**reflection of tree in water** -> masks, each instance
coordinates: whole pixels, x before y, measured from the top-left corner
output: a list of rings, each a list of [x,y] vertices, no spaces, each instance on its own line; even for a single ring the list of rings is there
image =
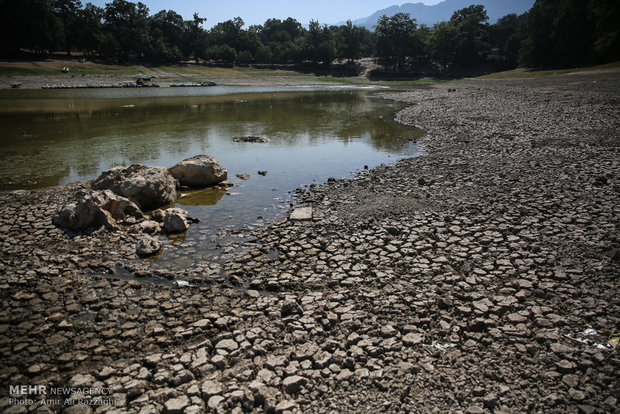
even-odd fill
[[[309,92],[303,93],[249,94],[246,99],[236,100],[232,97],[199,97],[134,99],[136,105],[114,99],[72,100],[69,106],[65,100],[32,104],[42,106],[36,110],[0,113],[3,130],[0,134],[0,148],[2,162],[0,176],[7,182],[17,175],[21,180],[38,181],[47,185],[60,183],[67,179],[87,179],[115,164],[166,162],[171,165],[187,157],[204,151],[216,143],[229,149],[243,151],[263,144],[237,144],[232,142],[233,136],[262,135],[272,139],[271,145],[291,147],[306,142],[316,145],[337,139],[342,142],[364,141],[379,149],[397,152],[405,141],[398,136],[414,136],[420,132],[392,121],[394,108],[382,101],[371,99],[359,92]]]

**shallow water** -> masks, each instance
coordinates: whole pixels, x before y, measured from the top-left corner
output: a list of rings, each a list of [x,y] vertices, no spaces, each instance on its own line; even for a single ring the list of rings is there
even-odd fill
[[[424,133],[418,129],[404,126],[392,121],[394,114],[403,105],[371,97],[369,90],[298,88],[157,88],[141,90],[105,89],[100,90],[4,91],[0,92],[0,189],[41,187],[91,179],[114,165],[139,163],[169,167],[184,159],[197,154],[210,154],[220,161],[236,186],[226,191],[209,189],[182,193],[178,205],[203,221],[173,241],[184,249],[169,249],[159,259],[186,265],[217,247],[217,230],[226,227],[241,227],[261,224],[280,215],[289,204],[291,192],[301,186],[324,182],[330,177],[349,176],[353,171],[395,161],[400,157],[416,155],[418,150],[413,141]],[[271,139],[270,143],[236,143],[232,138],[246,135],[263,136]],[[250,179],[244,182],[234,175],[248,172]],[[257,174],[259,170],[268,172],[264,176]]]

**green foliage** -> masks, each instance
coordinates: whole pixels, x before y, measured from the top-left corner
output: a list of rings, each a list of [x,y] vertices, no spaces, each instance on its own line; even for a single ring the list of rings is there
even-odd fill
[[[538,67],[563,67],[610,61],[620,58],[620,38],[619,34],[620,6],[618,2],[613,0],[537,0],[533,7],[524,17],[522,28],[524,34],[520,50],[520,62],[526,65]]]
[[[468,74],[510,69],[522,64],[537,67],[564,67],[620,60],[620,2],[616,0],[537,0],[532,9],[521,16],[507,15],[490,26],[484,6],[472,5],[455,12],[449,21],[436,24],[432,28],[416,25],[415,16],[399,13],[391,17],[383,16],[379,20],[374,33],[349,21],[342,25],[329,27],[313,20],[306,29],[295,19],[269,19],[263,24],[245,28],[243,20],[239,17],[216,24],[209,31],[203,28],[206,18],[194,14],[192,19],[186,20],[173,10],[162,10],[152,15],[143,3],[126,0],[112,0],[102,8],[77,0],[0,0],[0,56],[16,57],[24,53],[46,54],[58,50],[83,52],[88,56],[97,56],[124,61],[136,59],[159,63],[177,63],[191,59],[226,63],[312,64],[318,73],[331,73],[330,66],[334,60],[351,62],[365,56],[372,56],[389,72],[410,72],[438,74],[445,72]]]
[[[221,63],[231,64],[237,61],[237,53],[235,49],[228,45],[215,45],[208,49],[206,53],[206,58]]]
[[[376,27],[377,55],[377,62],[382,65],[388,67],[392,67],[396,69],[402,69],[408,65],[410,59],[420,54],[421,46],[416,35],[417,23],[412,19],[409,14],[402,13],[398,13],[391,17],[385,15],[380,18]]]

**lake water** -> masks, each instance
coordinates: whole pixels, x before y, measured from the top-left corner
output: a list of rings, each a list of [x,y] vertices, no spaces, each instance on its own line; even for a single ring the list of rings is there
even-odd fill
[[[347,177],[366,166],[373,167],[419,153],[413,141],[424,134],[421,130],[401,125],[392,120],[401,104],[372,97],[373,90],[344,88],[256,87],[212,87],[208,88],[175,88],[72,90],[0,90],[0,190],[53,186],[79,180],[89,180],[115,165],[137,163],[169,167],[186,158],[199,154],[213,155],[228,171],[229,178],[236,186],[225,191],[210,189],[183,193],[177,204],[202,220],[183,235],[174,239],[176,248],[168,248],[158,260],[186,266],[193,260],[216,254],[219,247],[218,236],[223,228],[250,228],[280,217],[289,206],[292,192],[299,187],[325,182],[330,177]],[[268,137],[270,143],[236,143],[232,138],[250,135]],[[248,173],[251,179],[244,181],[235,176]],[[264,176],[257,174],[259,170],[268,172]]]

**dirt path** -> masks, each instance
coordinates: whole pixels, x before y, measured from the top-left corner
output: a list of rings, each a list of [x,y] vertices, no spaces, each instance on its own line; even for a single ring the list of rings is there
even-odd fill
[[[425,155],[373,170],[347,181],[335,181],[299,196],[314,208],[311,222],[284,220],[262,230],[246,253],[226,265],[221,275],[208,280],[209,264],[167,276],[183,279],[205,277],[209,286],[181,288],[117,274],[119,264],[144,277],[134,259],[136,235],[102,232],[71,239],[50,224],[51,215],[76,187],[1,194],[0,319],[0,378],[4,395],[13,384],[89,387],[108,389],[117,406],[100,408],[98,412],[338,412],[613,412],[620,396],[617,372],[620,367],[617,351],[607,343],[620,331],[620,300],[617,294],[620,269],[620,105],[620,75],[615,71],[530,80],[461,82],[384,96],[412,103],[396,118],[428,130]],[[0,407],[16,413],[22,409],[4,398]]]

